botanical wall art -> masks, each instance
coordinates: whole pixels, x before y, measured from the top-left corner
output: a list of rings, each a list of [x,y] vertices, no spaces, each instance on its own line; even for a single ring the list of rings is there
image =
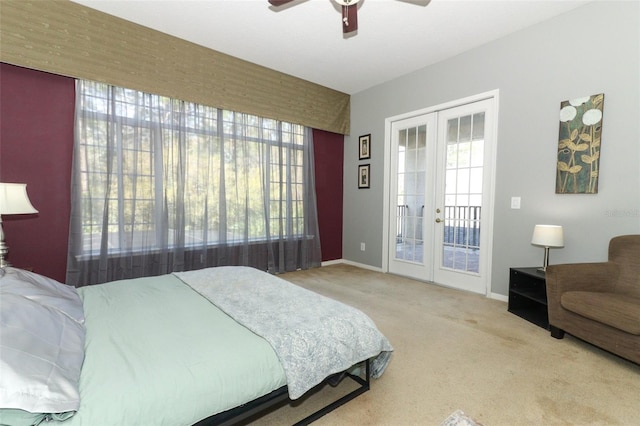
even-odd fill
[[[556,193],[576,194],[580,193],[593,194],[598,193],[599,166],[603,113],[604,93],[590,96],[561,102],[558,151],[557,158]]]
[[[368,134],[359,137],[359,160],[367,159],[371,159],[370,142],[371,136],[372,135]]]
[[[367,165],[359,165],[358,168],[358,188],[370,188],[370,164],[365,164]]]

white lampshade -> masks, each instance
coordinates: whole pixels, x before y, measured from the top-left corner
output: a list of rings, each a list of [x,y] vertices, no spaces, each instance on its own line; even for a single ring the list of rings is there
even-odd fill
[[[38,213],[29,200],[26,190],[26,184],[16,183],[0,183],[0,276],[4,275],[4,268],[11,265],[5,258],[9,251],[4,239],[4,233],[2,227],[2,215],[29,214]]]
[[[531,243],[540,246],[544,247],[543,267],[538,270],[544,272],[545,272],[549,263],[549,249],[552,248],[564,247],[563,234],[563,230],[562,226],[554,225],[535,225]]]
[[[563,230],[562,226],[554,225],[535,225],[535,226],[531,243],[532,244],[545,247],[564,247],[563,234]]]
[[[38,211],[34,208],[29,199],[26,190],[26,184],[18,183],[0,183],[0,215],[25,214],[29,214],[38,213]]]

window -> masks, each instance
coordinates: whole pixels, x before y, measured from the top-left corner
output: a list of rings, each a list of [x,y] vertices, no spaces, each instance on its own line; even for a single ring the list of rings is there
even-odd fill
[[[316,205],[307,198],[312,192],[312,163],[310,132],[303,126],[215,108],[95,82],[79,81],[77,90],[76,137],[74,168],[76,206],[76,245],[74,256],[85,256],[100,253],[115,255],[140,251],[201,247],[307,237],[317,234],[309,229],[310,206]]]

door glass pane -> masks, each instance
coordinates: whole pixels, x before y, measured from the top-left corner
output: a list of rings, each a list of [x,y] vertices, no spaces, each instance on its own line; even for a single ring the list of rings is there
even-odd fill
[[[457,174],[455,169],[451,169],[453,170],[447,170],[445,174],[445,193],[448,194],[456,194],[456,190]]]
[[[450,119],[449,121],[448,119],[447,130],[447,142],[457,142],[459,138],[458,137],[458,119]]]
[[[473,140],[484,140],[485,112],[474,114],[473,119]]]
[[[484,142],[484,113],[472,114],[448,120],[447,129],[446,169],[444,186],[445,190],[444,223],[442,263],[442,267],[455,270],[475,273],[479,273],[479,244],[481,220],[480,216],[482,191],[483,158]]]
[[[457,183],[457,195],[464,194],[469,194],[469,168],[460,167],[457,171],[458,172]]]
[[[471,148],[471,166],[483,166],[484,150],[484,140],[474,141],[473,140]]]
[[[470,193],[475,194],[482,194],[482,179],[483,175],[482,172],[482,168],[478,167],[470,169],[471,176],[470,174]]]
[[[447,146],[446,163],[446,169],[452,169],[456,168],[457,164],[457,151],[458,147],[457,144],[448,144]]]
[[[460,118],[460,124],[459,137],[458,142],[467,141],[471,141],[471,120],[472,116],[464,116]]]
[[[471,149],[471,142],[466,142],[464,143],[460,143],[456,146],[458,146],[458,162],[457,166],[462,168],[469,167],[470,163]]]
[[[426,125],[416,126],[398,131],[399,144],[398,142],[397,184],[396,193],[398,194],[396,210],[396,242],[395,259],[418,263],[424,263],[423,243],[424,239],[423,221],[425,194],[426,166]]]

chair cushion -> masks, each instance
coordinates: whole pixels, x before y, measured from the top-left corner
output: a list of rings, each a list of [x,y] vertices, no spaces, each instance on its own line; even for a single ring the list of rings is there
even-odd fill
[[[628,295],[613,293],[578,291],[569,291],[563,293],[561,297],[561,303],[562,307],[577,314],[621,330],[634,335],[640,335],[640,298],[632,297]]]

